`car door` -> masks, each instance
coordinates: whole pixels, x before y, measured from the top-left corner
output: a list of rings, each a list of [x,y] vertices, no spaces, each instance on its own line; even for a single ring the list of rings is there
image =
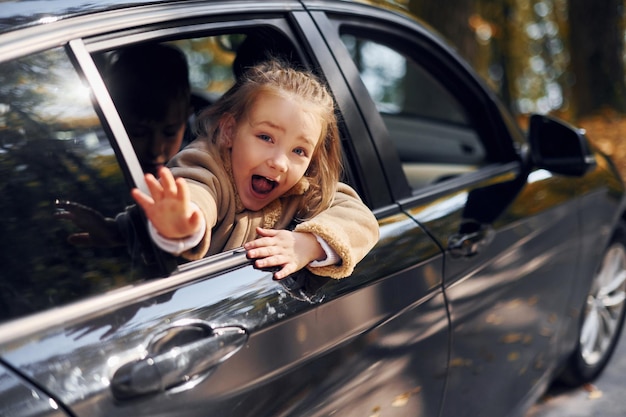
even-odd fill
[[[0,402],[3,413],[2,415],[8,417],[20,416],[25,417],[35,416],[58,417],[66,417],[68,415],[55,400],[30,383],[8,368],[0,364]]]
[[[501,110],[496,100],[441,41],[398,13],[390,14],[363,6],[361,13],[327,5],[332,11],[325,11],[316,3],[309,6],[347,80],[351,80],[352,95],[357,96],[384,165],[390,188],[405,210],[434,237],[444,251],[444,287],[452,321],[451,350],[443,416],[505,415],[531,397],[527,395],[539,381],[546,380],[558,353],[558,340],[567,318],[567,306],[577,279],[577,260],[580,253],[577,207],[565,203],[576,195],[578,180],[525,166],[517,152],[525,145],[519,131]],[[538,191],[539,187],[549,191],[550,197]]]
[[[379,415],[437,414],[442,399],[448,353],[448,319],[442,289],[442,256],[438,245],[416,221],[403,212],[379,178],[385,178],[363,121],[353,104],[337,67],[320,64],[330,55],[310,18],[297,1],[254,4],[247,2],[184,3],[114,9],[101,16],[88,14],[26,29],[7,46],[13,51],[24,49],[24,56],[0,62],[0,77],[19,88],[21,71],[28,69],[30,90],[14,102],[44,112],[42,117],[17,120],[10,131],[14,145],[3,154],[2,167],[13,174],[1,183],[20,192],[0,203],[4,213],[11,214],[13,225],[3,252],[12,267],[2,274],[2,313],[0,328],[0,358],[9,368],[52,398],[74,416],[274,416]],[[54,199],[70,199],[98,209],[112,218],[129,203],[129,186],[145,187],[138,161],[98,70],[98,55],[133,42],[172,42],[190,53],[191,73],[207,71],[208,55],[230,70],[233,56],[225,40],[237,35],[261,35],[269,32],[289,41],[294,57],[312,68],[321,68],[338,102],[347,164],[346,178],[360,191],[379,219],[381,240],[348,279],[332,280],[301,272],[281,281],[273,281],[271,272],[254,269],[240,249],[179,265],[144,241],[142,256],[136,258],[126,250],[72,247],[65,239],[74,229],[54,218]],[[0,405],[3,413],[15,404],[11,400]],[[208,101],[218,89],[204,91]],[[33,125],[37,134],[23,135]],[[46,417],[48,410],[31,414]],[[37,45],[26,49],[26,40]]]

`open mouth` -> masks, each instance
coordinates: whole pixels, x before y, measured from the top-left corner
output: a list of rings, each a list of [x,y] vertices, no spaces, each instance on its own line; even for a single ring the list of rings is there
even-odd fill
[[[269,179],[265,177],[257,175],[252,175],[252,188],[255,193],[263,195],[270,193],[278,184],[277,182]]]

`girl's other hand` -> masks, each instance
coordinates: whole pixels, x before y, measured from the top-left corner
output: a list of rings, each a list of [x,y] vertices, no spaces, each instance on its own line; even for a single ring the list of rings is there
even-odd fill
[[[256,268],[267,268],[281,266],[280,270],[274,273],[274,278],[280,280],[297,271],[305,267],[311,262],[325,257],[324,251],[313,234],[309,233],[294,232],[286,230],[278,230],[257,228],[257,233],[261,237],[253,241],[248,242],[244,244],[249,259],[256,259],[255,264]]]
[[[151,195],[146,194],[136,188],[131,191],[131,195],[142,209],[155,228],[163,237],[171,239],[179,239],[192,235],[200,229],[200,211],[191,204],[188,188],[185,180],[181,178],[175,179],[168,168],[163,167],[158,170],[159,177],[158,181],[152,174],[145,174],[145,180]]]

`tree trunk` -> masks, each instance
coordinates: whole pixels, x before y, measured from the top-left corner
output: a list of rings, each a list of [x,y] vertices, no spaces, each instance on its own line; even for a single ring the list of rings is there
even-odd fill
[[[449,0],[444,3],[430,0],[410,0],[408,6],[411,13],[425,21],[447,39],[448,43],[452,44],[464,59],[473,64],[473,61],[476,55],[478,46],[476,42],[475,35],[469,23],[469,18],[476,10],[475,0]]]
[[[591,2],[587,0],[569,0],[569,8],[568,13],[571,66],[574,77],[574,83],[572,87],[573,113],[578,118],[592,114],[604,108],[611,108],[622,113],[626,111],[625,100],[626,87],[624,77],[623,50],[624,46],[621,11],[623,6],[623,0],[607,0]]]

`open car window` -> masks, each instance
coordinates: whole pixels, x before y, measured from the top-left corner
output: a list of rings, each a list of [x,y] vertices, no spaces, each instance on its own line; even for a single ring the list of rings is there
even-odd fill
[[[179,34],[174,38],[151,39],[133,45],[138,46],[152,44],[162,44],[175,47],[184,54],[188,67],[189,82],[191,89],[191,104],[193,111],[187,123],[187,130],[181,149],[195,139],[195,125],[199,112],[212,105],[233,86],[246,69],[266,59],[275,58],[285,61],[296,67],[303,68],[307,67],[292,40],[285,33],[264,26],[235,30],[229,28],[227,32],[214,31],[200,34],[196,32],[183,36]],[[109,48],[91,53],[103,77],[106,78],[107,62],[118,50],[129,45],[116,48]],[[344,167],[344,181],[351,184],[349,170],[350,168],[347,163]],[[182,258],[177,258],[179,264],[188,263]],[[129,136],[133,136],[129,130]]]

